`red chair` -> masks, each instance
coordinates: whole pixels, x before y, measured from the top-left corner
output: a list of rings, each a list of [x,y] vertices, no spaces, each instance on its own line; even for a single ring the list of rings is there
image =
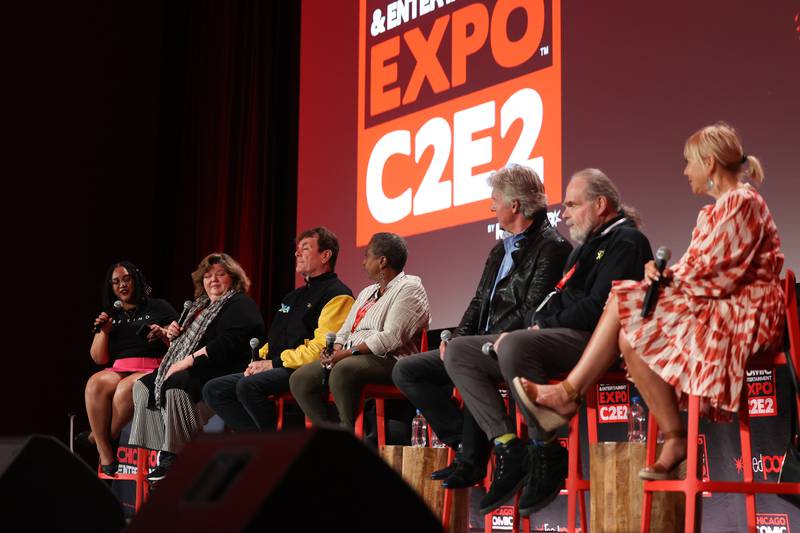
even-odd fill
[[[290,392],[286,392],[273,395],[267,397],[276,403],[277,415],[277,419],[276,430],[280,432],[283,428],[286,402],[289,401],[296,403],[296,401]],[[305,416],[305,426],[307,429],[311,427],[311,423],[309,418]]]
[[[135,481],[135,502],[134,509],[137,514],[148,497],[149,491],[149,486],[146,477],[149,471],[149,466],[148,462],[149,452],[146,448],[135,447],[137,456],[136,467],[136,473],[132,474],[122,474],[118,473],[112,476],[105,474],[98,464],[98,479],[109,480],[114,480]]]
[[[800,483],[788,483],[754,482],[751,468],[743,468],[743,481],[704,481],[697,476],[698,466],[698,445],[689,445],[687,451],[687,474],[685,480],[643,481],[644,492],[642,518],[642,532],[648,532],[650,528],[652,495],[654,491],[684,492],[686,500],[685,532],[695,531],[698,495],[705,491],[735,493],[744,493],[747,517],[748,531],[756,531],[755,494],[800,494]],[[788,269],[783,284],[786,306],[787,323],[790,345],[790,353],[776,353],[757,358],[749,362],[748,368],[762,368],[785,364],[787,355],[791,357],[796,369],[800,367],[800,325],[797,302],[795,295],[795,274]],[[742,394],[739,412],[739,427],[743,464],[748,465],[752,464],[752,458],[749,422],[749,408],[746,394]],[[688,401],[687,443],[697,443],[699,431],[699,413],[700,397],[691,395]],[[650,417],[648,424],[646,463],[650,464],[655,461],[657,425],[654,417]],[[800,399],[796,400],[800,409]]]
[[[368,384],[362,389],[355,422],[355,436],[362,440],[364,436],[364,406],[366,399],[371,398],[375,400],[378,444],[379,449],[386,445],[385,409],[385,400],[390,399],[406,399],[405,395],[394,385],[382,384]],[[427,330],[423,329],[421,332],[420,347],[420,352],[428,351],[428,347]],[[332,396],[328,401],[333,401]]]

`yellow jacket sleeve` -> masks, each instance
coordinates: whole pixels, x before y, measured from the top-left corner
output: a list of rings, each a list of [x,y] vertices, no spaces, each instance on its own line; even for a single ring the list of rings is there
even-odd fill
[[[283,351],[280,356],[284,366],[288,368],[298,368],[319,359],[319,354],[325,346],[325,337],[328,332],[337,332],[345,320],[354,302],[353,298],[348,295],[338,295],[328,301],[321,311],[317,326],[314,332],[314,338],[310,340],[305,340],[304,344],[294,349],[288,349]]]

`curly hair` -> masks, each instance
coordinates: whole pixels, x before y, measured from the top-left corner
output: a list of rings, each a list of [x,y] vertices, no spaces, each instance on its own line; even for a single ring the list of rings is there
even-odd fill
[[[214,252],[205,257],[199,264],[197,268],[191,275],[192,280],[195,288],[194,297],[197,298],[206,292],[203,283],[204,275],[210,270],[213,265],[220,264],[232,278],[232,289],[238,292],[248,292],[251,283],[246,273],[239,263],[226,253],[222,252]]]

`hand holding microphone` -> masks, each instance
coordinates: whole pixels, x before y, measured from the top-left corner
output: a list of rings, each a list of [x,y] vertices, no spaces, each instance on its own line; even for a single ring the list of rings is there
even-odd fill
[[[328,382],[330,373],[332,366],[330,359],[334,351],[334,346],[336,338],[336,335],[333,331],[326,334],[326,345],[321,357],[321,361],[323,369],[322,385],[326,388],[328,387]]]
[[[441,340],[439,349],[440,351],[440,360],[444,360],[445,351],[447,346],[449,342],[452,338],[452,334],[450,330],[445,329],[441,332],[440,337]]]
[[[106,312],[104,311],[95,319],[92,331],[93,331],[94,335],[98,333],[108,324],[110,328],[111,316]],[[115,311],[119,312],[123,310],[123,305],[120,300],[116,300],[113,305]]]
[[[655,262],[648,263],[645,268],[645,277],[652,282],[647,291],[645,296],[641,313],[641,317],[646,317],[651,314],[655,307],[658,296],[659,290],[664,279],[671,276],[671,272],[665,271],[666,265],[671,256],[671,252],[666,246],[662,246],[657,250]]]
[[[192,302],[188,300],[183,303],[183,309],[179,318],[178,321],[172,321],[166,329],[167,338],[171,341],[178,337],[183,331],[182,324],[184,324],[187,318],[189,312],[192,306]]]
[[[257,361],[259,358],[259,353],[258,351],[261,343],[258,338],[250,338],[249,344],[251,351],[251,362]]]

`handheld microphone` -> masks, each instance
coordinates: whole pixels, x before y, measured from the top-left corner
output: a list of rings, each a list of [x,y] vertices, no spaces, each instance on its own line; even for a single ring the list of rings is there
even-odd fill
[[[494,344],[491,342],[487,342],[482,345],[482,346],[481,350],[484,355],[490,356],[494,359],[497,359],[497,354],[494,349]]]
[[[641,313],[641,317],[647,317],[653,310],[655,306],[661,284],[661,280],[653,282],[648,289],[645,296]],[[671,256],[671,252],[666,246],[661,246],[657,251],[655,260],[655,264],[658,270],[661,276]]]
[[[258,338],[250,338],[249,344],[251,351],[251,362],[257,361],[258,357],[258,352],[260,341]]]
[[[113,304],[114,310],[119,311],[123,310],[123,304],[120,300],[116,300]],[[102,327],[102,324],[95,324],[92,330],[94,334],[95,334],[99,333]]]
[[[325,353],[328,355],[332,354],[334,350],[334,346],[336,338],[336,334],[334,332],[330,332],[326,334],[326,340]],[[324,365],[323,369],[322,386],[327,390],[329,377],[331,369],[330,365]]]
[[[440,337],[441,341],[445,343],[445,346],[452,338],[452,334],[450,330],[445,329],[441,332]]]
[[[183,310],[179,318],[178,323],[182,328],[183,324],[187,317],[189,311],[192,305],[192,301],[188,300],[186,300],[183,305]]]

